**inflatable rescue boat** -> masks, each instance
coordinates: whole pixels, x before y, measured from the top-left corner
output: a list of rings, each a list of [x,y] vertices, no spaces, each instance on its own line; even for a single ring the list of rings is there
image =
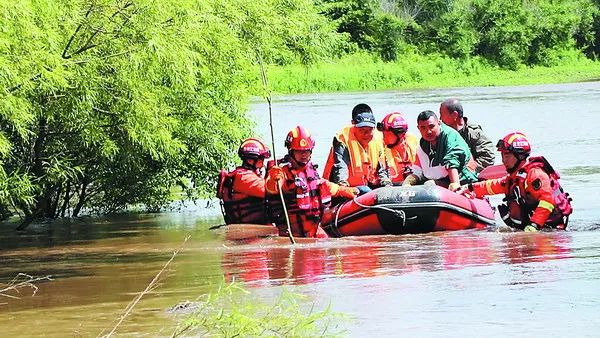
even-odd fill
[[[425,186],[421,185],[405,187],[401,186],[385,187],[379,188],[357,197],[353,200],[349,200],[327,210],[323,217],[321,225],[329,235],[335,237],[369,235],[423,233],[435,231],[458,230],[477,228],[484,228],[495,223],[494,210],[487,200],[466,197],[439,186]]]

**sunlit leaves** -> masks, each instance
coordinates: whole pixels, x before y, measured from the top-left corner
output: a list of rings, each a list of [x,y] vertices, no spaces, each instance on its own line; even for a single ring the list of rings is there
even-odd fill
[[[33,203],[21,203],[17,208],[27,215],[41,212],[48,217],[56,216],[56,205],[78,205],[76,215],[81,205],[97,211],[116,211],[131,205],[144,204],[155,209],[168,202],[170,188],[185,179],[193,195],[210,193],[217,169],[236,160],[231,156],[242,138],[250,135],[253,125],[244,114],[250,89],[257,84],[256,63],[259,55],[266,56],[270,62],[313,61],[326,54],[320,48],[310,47],[312,40],[324,45],[334,45],[335,37],[327,28],[326,20],[318,15],[310,0],[289,1],[271,0],[261,3],[254,1],[186,0],[74,0],[17,0],[0,2],[0,156],[4,176],[26,178],[36,188],[22,190]],[[5,195],[17,190],[4,185],[0,187]],[[55,210],[39,210],[53,205]]]
[[[341,336],[343,332],[339,325],[349,320],[343,314],[332,311],[329,307],[322,310],[316,310],[314,305],[304,296],[284,289],[279,296],[272,300],[259,299],[239,283],[234,282],[226,285],[222,285],[217,292],[202,297],[200,301],[195,303],[188,302],[178,306],[185,310],[193,309],[193,313],[180,323],[173,335],[174,337],[185,336],[254,337],[262,336],[277,337],[330,337]]]

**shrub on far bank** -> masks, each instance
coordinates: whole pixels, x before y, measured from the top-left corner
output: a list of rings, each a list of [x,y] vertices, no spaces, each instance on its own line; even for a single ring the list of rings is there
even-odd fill
[[[404,54],[394,62],[382,62],[377,55],[365,53],[350,55],[335,61],[321,62],[308,68],[300,65],[292,65],[281,67],[273,67],[269,69],[270,82],[274,91],[281,94],[347,91],[363,91],[397,89],[501,85],[514,85],[571,82],[600,78],[600,63],[587,59],[579,52],[571,49],[551,52],[551,67],[518,65],[515,70],[503,69],[487,60],[479,57],[460,60],[438,54],[425,56],[410,52]]]

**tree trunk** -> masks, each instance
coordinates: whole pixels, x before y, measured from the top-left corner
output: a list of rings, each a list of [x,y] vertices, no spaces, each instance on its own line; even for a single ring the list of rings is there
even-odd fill
[[[86,197],[87,197],[86,190],[89,183],[87,178],[85,175],[82,180],[81,192],[79,194],[78,202],[73,211],[73,217],[78,217],[78,215],[82,208],[85,203]]]
[[[71,181],[67,182],[67,185],[63,202],[62,207],[61,205],[60,217],[65,217],[66,210],[68,205],[69,205],[71,196],[70,194],[71,188]]]
[[[51,196],[55,196],[53,200],[52,197],[48,198],[50,203],[49,207],[45,212],[45,217],[54,219],[58,217],[58,213],[57,212],[58,206],[63,189],[63,184],[59,184],[57,189],[53,187],[49,193]],[[56,191],[53,194],[52,191]]]
[[[48,131],[48,125],[45,116],[40,116],[38,123],[38,133],[34,143],[31,156],[32,168],[32,173],[36,179],[40,179],[44,176],[43,167],[43,152],[45,141]],[[45,190],[42,195],[36,196],[34,206],[31,212],[25,212],[25,217],[24,219],[17,228],[17,230],[23,230],[33,222],[42,212],[47,210],[49,203]]]

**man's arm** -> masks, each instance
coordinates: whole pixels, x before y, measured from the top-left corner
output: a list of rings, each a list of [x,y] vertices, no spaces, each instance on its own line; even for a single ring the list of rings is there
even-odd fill
[[[347,183],[349,175],[349,171],[348,167],[350,163],[350,155],[347,146],[343,143],[338,140],[337,137],[334,137],[333,142],[333,156],[334,162],[331,171],[331,181],[335,183],[342,184]]]
[[[448,189],[454,191],[460,188],[460,180],[458,170],[455,168],[448,168],[447,170],[450,183],[449,184]]]
[[[508,176],[504,176],[504,177],[496,179],[492,179],[484,181],[473,183],[468,184],[461,187],[459,193],[464,193],[469,192],[473,193],[476,197],[481,198],[484,196],[488,195],[505,194],[507,187],[507,180]]]
[[[477,172],[481,171],[484,168],[493,165],[495,161],[495,157],[494,146],[487,136],[483,133],[481,129],[473,129],[473,136],[474,144],[471,150],[473,156],[478,165]]]
[[[555,207],[554,200],[552,194],[552,189],[548,175],[540,168],[535,168],[530,170],[526,177],[527,185],[526,190],[535,199],[539,201],[529,221],[536,224],[540,227],[543,227]]]
[[[379,178],[379,184],[383,186],[391,185],[392,183],[390,177],[389,170],[386,161],[386,156],[385,150],[382,145],[380,150],[379,159],[376,170],[378,178]]]

